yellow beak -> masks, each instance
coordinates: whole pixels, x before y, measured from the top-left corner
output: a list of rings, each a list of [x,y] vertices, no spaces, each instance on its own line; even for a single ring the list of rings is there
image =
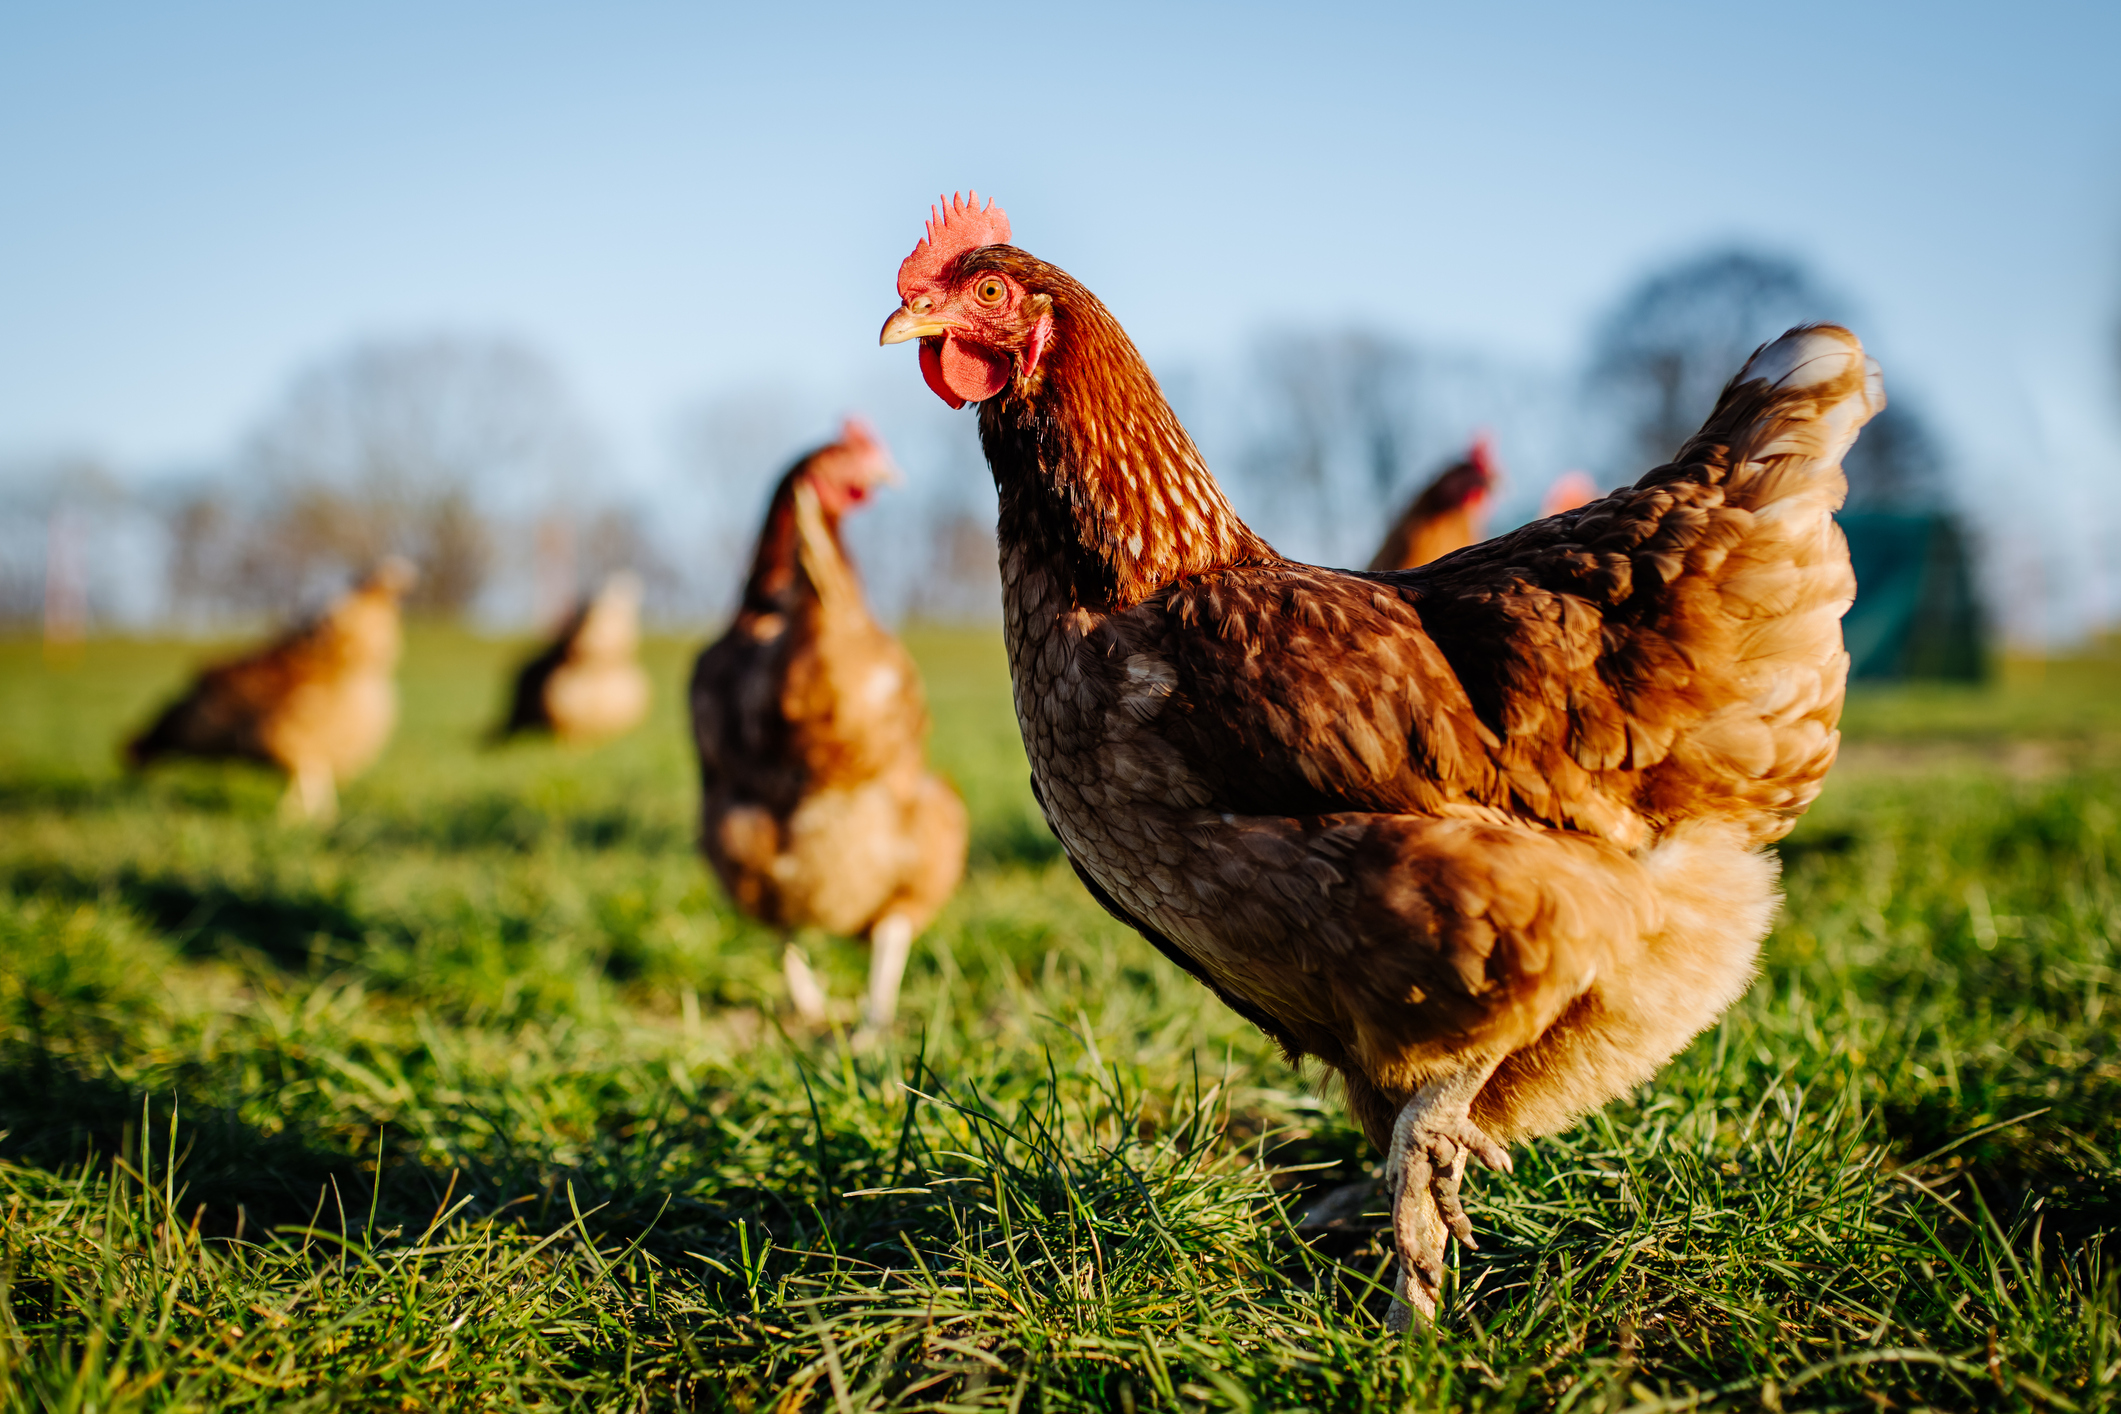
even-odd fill
[[[888,345],[948,333],[953,326],[926,313],[917,313],[909,308],[903,307],[887,319],[880,334],[880,345]]]

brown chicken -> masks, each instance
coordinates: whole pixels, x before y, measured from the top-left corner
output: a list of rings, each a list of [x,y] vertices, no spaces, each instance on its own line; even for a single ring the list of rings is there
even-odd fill
[[[1491,444],[1484,435],[1475,439],[1465,459],[1444,470],[1412,499],[1390,530],[1368,569],[1374,571],[1409,569],[1424,565],[1484,538],[1487,513],[1497,476]]]
[[[126,746],[127,760],[137,768],[171,755],[252,760],[280,767],[290,777],[283,812],[309,819],[328,819],[336,812],[336,787],[371,763],[389,739],[398,713],[394,671],[400,650],[399,600],[417,577],[410,563],[392,556],[326,611],[255,653],[205,670],[191,689]]]
[[[1829,325],[1795,330],[1755,353],[1678,459],[1578,511],[1532,524],[1416,571],[1352,574],[1284,560],[1236,516],[1130,340],[1103,304],[1063,272],[1010,245],[1002,214],[949,204],[905,263],[883,343],[918,339],[927,383],[953,407],[972,400],[997,487],[1005,629],[1022,732],[1043,811],[1093,895],[1297,1057],[1316,1056],[1342,1077],[1351,1113],[1385,1156],[1400,1274],[1391,1323],[1434,1312],[1449,1237],[1472,1242],[1458,1187],[1468,1158],[1507,1168],[1506,1143],[1555,1131],[1646,1079],[1745,991],[1778,897],[1776,861],[1762,847],[1791,829],[1835,759],[1846,666],[1839,622],[1855,586],[1833,513],[1845,491],[1840,458],[1884,398],[1876,369],[1852,334]]]
[[[646,715],[651,697],[648,677],[637,661],[641,584],[636,574],[621,572],[610,576],[598,594],[582,601],[548,646],[520,668],[514,684],[509,716],[491,735],[496,742],[519,734],[545,732],[569,744],[586,745],[630,732]]]
[[[775,489],[735,623],[698,658],[691,684],[693,723],[702,770],[702,848],[735,902],[748,913],[791,934],[807,927],[868,939],[873,949],[862,1035],[877,1036],[891,1024],[912,941],[947,901],[963,873],[968,841],[968,815],[955,792],[925,767],[927,714],[918,670],[899,642],[872,619],[840,539],[839,520],[894,474],[886,451],[865,426],[850,419],[839,441],[803,457]],[[791,1002],[811,1025],[826,1019],[826,994],[792,935],[783,950]]]

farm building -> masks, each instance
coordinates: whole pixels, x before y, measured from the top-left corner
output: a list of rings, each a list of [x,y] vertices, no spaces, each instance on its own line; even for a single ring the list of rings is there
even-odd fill
[[[1868,510],[1843,513],[1838,520],[1848,539],[1858,589],[1856,601],[1844,619],[1844,638],[1851,657],[1851,679],[1857,681],[1933,680],[1977,682],[1986,675],[1985,629],[1965,534],[1955,517],[1946,513]]]

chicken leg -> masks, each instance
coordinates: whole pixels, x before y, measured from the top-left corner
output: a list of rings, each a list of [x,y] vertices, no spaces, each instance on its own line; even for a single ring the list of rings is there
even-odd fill
[[[1469,1107],[1499,1062],[1492,1060],[1457,1069],[1421,1087],[1401,1110],[1394,1127],[1386,1165],[1398,1269],[1394,1301],[1385,1321],[1388,1332],[1406,1331],[1416,1315],[1434,1320],[1448,1241],[1454,1237],[1469,1250],[1477,1247],[1459,1195],[1468,1159],[1476,1157],[1488,1168],[1508,1172],[1512,1165],[1506,1151],[1472,1122]]]
[[[881,917],[871,931],[872,956],[868,992],[862,1021],[852,1040],[858,1050],[873,1045],[889,1032],[895,1016],[901,981],[915,934],[913,921],[901,913],[891,912]],[[827,1000],[823,984],[810,966],[802,946],[791,937],[784,946],[783,963],[790,999],[801,1022],[819,1028],[827,1023]]]
[[[865,1044],[880,1038],[890,1030],[895,1017],[902,977],[909,958],[914,935],[913,922],[902,913],[892,911],[879,919],[871,931],[872,955],[865,1015],[856,1040]]]
[[[800,1021],[809,1026],[822,1027],[827,1017],[827,1001],[824,987],[809,964],[803,946],[791,937],[784,945],[783,961],[784,973],[790,999]]]
[[[328,823],[335,818],[337,806],[334,773],[328,761],[305,759],[291,771],[287,790],[281,801],[280,812],[283,820]]]

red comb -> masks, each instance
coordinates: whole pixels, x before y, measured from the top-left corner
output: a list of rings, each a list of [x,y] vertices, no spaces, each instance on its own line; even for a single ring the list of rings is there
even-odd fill
[[[939,280],[948,264],[962,254],[985,245],[1007,243],[1011,233],[1007,215],[991,200],[982,210],[975,190],[968,200],[956,194],[932,209],[925,237],[903,262],[897,279],[901,297],[911,299],[914,286]]]
[[[1467,460],[1487,478],[1493,478],[1500,471],[1495,460],[1492,436],[1488,430],[1482,428],[1474,436]]]

